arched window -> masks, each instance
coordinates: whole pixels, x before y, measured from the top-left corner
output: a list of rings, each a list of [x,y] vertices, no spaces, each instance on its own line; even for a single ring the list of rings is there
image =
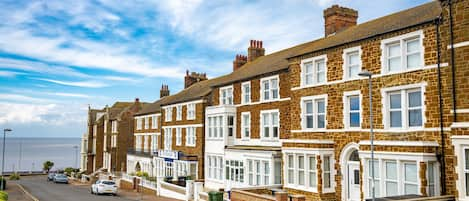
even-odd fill
[[[359,161],[359,157],[358,150],[354,150],[350,155],[349,157],[349,161]]]

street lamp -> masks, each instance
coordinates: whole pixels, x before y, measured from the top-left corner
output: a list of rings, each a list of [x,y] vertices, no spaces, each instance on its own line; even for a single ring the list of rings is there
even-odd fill
[[[5,159],[4,161],[5,155],[5,142],[6,134],[7,132],[11,132],[12,130],[13,129],[7,128],[3,130],[4,132],[3,141],[3,145],[2,162],[2,167],[1,172],[2,180],[0,186],[0,190],[1,190],[5,189],[5,186],[3,186],[4,182],[4,167]]]
[[[368,77],[369,87],[369,103],[370,113],[369,117],[370,123],[370,139],[371,159],[371,164],[372,182],[372,200],[375,201],[375,174],[374,169],[375,171],[374,164],[374,142],[373,123],[373,116],[372,97],[372,73],[366,70],[362,71],[358,75],[362,77]]]

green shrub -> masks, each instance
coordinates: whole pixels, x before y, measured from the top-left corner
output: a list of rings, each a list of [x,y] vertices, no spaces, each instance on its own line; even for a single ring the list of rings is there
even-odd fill
[[[10,175],[9,179],[12,180],[20,180],[20,175],[16,173],[15,173],[11,175]]]
[[[0,201],[7,201],[8,199],[8,193],[4,191],[0,191]]]
[[[150,175],[146,172],[138,171],[137,173],[136,171],[136,176],[141,177],[148,178],[149,176]]]

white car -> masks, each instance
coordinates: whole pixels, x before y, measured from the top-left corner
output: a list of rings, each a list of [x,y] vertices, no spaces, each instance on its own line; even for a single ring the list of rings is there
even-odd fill
[[[110,180],[99,180],[94,184],[92,184],[91,189],[91,194],[98,194],[96,195],[105,194],[109,194],[116,195],[117,193],[117,186],[115,182]]]

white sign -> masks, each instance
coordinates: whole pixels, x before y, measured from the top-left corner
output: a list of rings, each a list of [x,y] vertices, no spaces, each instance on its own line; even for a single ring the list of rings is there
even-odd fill
[[[164,158],[168,158],[177,160],[178,159],[179,153],[178,151],[166,150],[158,150],[158,156]]]

